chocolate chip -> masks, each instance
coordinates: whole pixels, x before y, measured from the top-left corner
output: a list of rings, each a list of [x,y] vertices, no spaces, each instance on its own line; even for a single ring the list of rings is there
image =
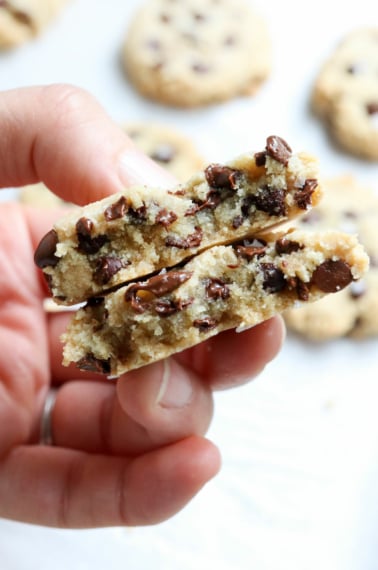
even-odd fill
[[[183,283],[187,281],[192,276],[192,272],[184,271],[170,271],[152,277],[146,281],[133,284],[129,286],[125,294],[125,300],[130,302],[134,310],[141,313],[150,308],[151,304],[149,294],[155,297],[161,297],[170,293],[177,288]],[[147,292],[147,296],[143,298],[143,296],[138,294],[142,291]]]
[[[106,285],[118,271],[124,267],[124,263],[118,258],[111,256],[107,256],[97,259],[96,266],[93,277],[95,282],[99,285]]]
[[[371,102],[366,105],[366,109],[368,114],[371,115],[377,114],[378,112],[378,102]]]
[[[287,238],[284,237],[277,240],[275,245],[275,249],[278,254],[290,254],[304,248],[304,246],[295,241],[291,240]]]
[[[169,211],[164,208],[160,210],[159,211],[156,217],[156,222],[161,224],[166,228],[172,224],[173,222],[177,220],[178,216],[173,211]]]
[[[174,158],[176,154],[176,149],[171,145],[162,143],[158,145],[150,155],[150,158],[156,161],[166,164],[171,163]]]
[[[224,39],[223,44],[224,45],[228,47],[232,47],[232,46],[236,45],[237,41],[237,38],[231,34]]]
[[[216,327],[218,323],[217,323],[216,319],[209,317],[205,317],[201,319],[197,319],[193,322],[193,326],[197,328],[202,332],[206,332]]]
[[[304,283],[299,277],[289,277],[287,280],[287,285],[289,290],[294,290],[299,300],[304,301],[306,301],[305,302],[309,300],[309,296],[310,290],[308,284]]]
[[[25,12],[20,10],[16,10],[14,9],[13,8],[12,13],[15,19],[19,22],[23,24],[32,27],[33,23],[31,16]]]
[[[104,215],[106,221],[113,221],[117,219],[121,218],[127,213],[128,209],[128,203],[125,197],[121,196],[116,202],[106,208]]]
[[[241,209],[242,213],[245,217],[249,217],[250,208],[253,204],[257,209],[265,212],[272,216],[281,216],[286,215],[287,211],[285,200],[285,189],[274,189],[269,186],[263,186],[258,194],[246,197],[243,201]]]
[[[165,245],[169,247],[175,247],[179,249],[187,249],[197,247],[201,244],[202,240],[203,233],[201,227],[196,227],[194,233],[190,234],[185,238],[180,237],[172,235],[167,236],[165,241]]]
[[[83,357],[76,363],[77,367],[82,370],[104,374],[110,374],[111,368],[110,363],[110,359],[106,360],[100,359],[94,356],[92,352]]]
[[[100,235],[93,237],[91,235],[94,225],[92,221],[89,218],[81,217],[76,224],[76,231],[78,242],[78,250],[83,253],[90,254],[94,254],[98,252],[104,244],[108,242],[109,238],[105,235]]]
[[[276,293],[282,291],[287,286],[287,282],[282,271],[272,263],[263,263],[260,265],[263,275],[263,289],[269,293]]]
[[[191,205],[185,213],[185,216],[190,216],[194,215],[198,212],[206,208],[214,209],[221,203],[222,199],[227,197],[219,190],[210,189],[204,201],[195,201],[192,206]]]
[[[255,162],[256,166],[261,167],[265,165],[266,161],[266,152],[264,151],[260,152],[258,152],[254,154]]]
[[[287,166],[289,160],[292,154],[292,150],[288,144],[285,140],[278,136],[269,136],[267,139],[266,148],[266,152],[269,156],[283,165]]]
[[[371,254],[370,252],[369,257],[370,267],[373,268],[377,268],[378,266],[378,254]]]
[[[358,214],[356,212],[347,210],[349,211],[343,211],[342,214],[345,218],[355,220],[359,219],[358,218]]]
[[[311,283],[317,286],[322,291],[328,293],[333,293],[341,290],[351,283],[353,280],[353,276],[349,265],[345,261],[328,259],[318,266],[312,274]]]
[[[34,262],[39,268],[43,268],[48,266],[55,267],[59,261],[59,257],[55,256],[56,248],[58,241],[58,236],[55,230],[52,229],[43,237],[38,246],[35,252],[34,257]]]
[[[310,224],[314,224],[318,223],[322,220],[323,216],[319,211],[314,209],[315,210],[311,210],[308,214],[301,218],[301,222],[303,223]]]
[[[230,294],[230,290],[228,285],[221,279],[217,278],[210,278],[206,280],[205,290],[207,298],[212,300],[216,300],[220,299],[224,300],[228,298]]]
[[[254,239],[251,241],[244,240],[242,244],[233,245],[237,255],[250,261],[256,256],[260,256],[264,254],[266,250],[266,242],[262,240]]]
[[[34,26],[33,25],[33,21],[30,15],[23,11],[17,9],[13,6],[6,0],[1,0],[0,5],[0,7],[4,8],[9,11],[12,16],[19,22],[30,27]]]
[[[193,19],[197,21],[198,22],[202,22],[206,21],[207,18],[206,17],[203,13],[198,12],[194,12],[193,15]]]
[[[319,182],[315,179],[306,179],[305,183],[304,183],[303,187],[294,194],[294,199],[297,205],[301,209],[305,210],[311,205],[312,201],[312,195],[317,187]]]
[[[164,23],[170,23],[171,21],[171,17],[167,14],[165,13],[161,13],[160,16],[160,20]]]
[[[234,229],[238,229],[243,223],[244,221],[244,217],[241,215],[237,215],[239,216],[235,216],[235,217],[232,221],[232,226]]]
[[[150,49],[154,51],[159,51],[161,48],[161,43],[158,39],[154,38],[148,39],[145,45]],[[129,136],[131,136],[129,132]]]
[[[346,70],[348,74],[357,75],[355,74],[360,74],[366,72],[366,64],[363,62],[356,62],[358,63],[353,63],[348,66],[347,66]]]
[[[145,204],[143,204],[143,205],[137,208],[135,208],[129,207],[128,213],[130,216],[133,223],[140,224],[145,222],[147,218],[147,208]]]
[[[205,176],[206,180],[210,187],[214,188],[232,190],[236,190],[238,186],[238,180],[240,180],[241,172],[237,170],[218,164],[210,164],[205,170]]]
[[[168,299],[164,299],[155,301],[154,307],[155,311],[162,317],[166,317],[170,316],[175,313],[184,310],[188,306],[189,306],[193,303],[193,299],[182,300],[180,299],[176,300]]]
[[[191,69],[195,72],[200,74],[204,74],[209,72],[211,71],[211,67],[210,66],[200,62],[195,62],[197,63],[192,64]]]

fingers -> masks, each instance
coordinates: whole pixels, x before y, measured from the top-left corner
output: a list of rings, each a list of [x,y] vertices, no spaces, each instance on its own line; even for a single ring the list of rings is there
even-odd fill
[[[54,443],[58,446],[83,450],[93,453],[106,453],[114,455],[136,455],[193,435],[202,435],[206,433],[212,417],[213,405],[210,389],[192,372],[187,370],[173,360],[166,360],[129,373],[118,380],[117,385],[111,381],[95,382],[88,380],[67,382],[59,388],[52,416],[52,428]]]
[[[212,389],[225,389],[240,385],[257,376],[278,353],[285,338],[285,328],[283,318],[279,315],[241,333],[232,330],[219,334],[208,341],[183,352],[176,357],[179,362],[188,367],[204,379]]]
[[[19,521],[64,528],[81,528],[109,526],[154,524],[166,519],[179,511],[219,469],[220,460],[218,450],[204,438],[192,437],[131,460],[100,455],[90,455],[82,452],[65,449],[41,446],[20,447],[10,453],[0,465],[0,516]]]
[[[136,149],[130,139],[108,116],[96,100],[85,91],[69,85],[52,85],[43,87],[34,87],[7,91],[0,94],[0,122],[2,126],[2,136],[0,140],[0,153],[2,164],[0,187],[18,186],[41,181],[65,200],[80,204],[84,204],[121,190],[127,185],[136,183],[159,184],[172,184],[172,177]]]

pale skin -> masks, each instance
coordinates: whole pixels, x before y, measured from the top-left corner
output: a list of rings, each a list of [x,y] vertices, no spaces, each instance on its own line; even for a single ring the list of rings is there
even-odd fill
[[[48,526],[71,528],[154,524],[175,515],[220,469],[220,452],[205,436],[213,415],[213,391],[242,385],[259,374],[280,349],[284,335],[282,319],[277,317],[242,333],[228,332],[172,358],[129,373],[114,382],[61,365],[62,347],[59,338],[67,323],[67,314],[44,313],[42,302],[46,294],[46,286],[33,261],[33,250],[61,212],[27,208],[15,203],[1,204],[0,211],[0,517]],[[172,178],[136,150],[132,143],[89,94],[72,86],[54,85],[0,93],[0,187],[13,187],[43,181],[58,195],[66,200],[81,204],[101,198],[134,183],[172,185]],[[50,385],[59,388],[52,416],[53,446],[39,445],[39,428],[42,408]]]

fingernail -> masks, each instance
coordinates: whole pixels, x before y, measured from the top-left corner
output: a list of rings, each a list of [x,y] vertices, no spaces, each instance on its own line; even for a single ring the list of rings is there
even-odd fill
[[[192,399],[193,389],[192,384],[188,375],[181,366],[167,359],[162,362],[163,373],[159,391],[156,400],[157,404],[165,408],[182,408],[188,405]]]
[[[164,186],[165,187],[170,188],[177,184],[177,180],[167,171],[162,168],[147,156],[135,148],[130,148],[122,154],[119,163],[119,175],[123,184],[127,186],[135,184],[141,184],[156,187]]]

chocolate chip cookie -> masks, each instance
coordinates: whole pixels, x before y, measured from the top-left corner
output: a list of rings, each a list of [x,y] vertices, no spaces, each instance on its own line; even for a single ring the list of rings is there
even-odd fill
[[[324,183],[324,195],[320,204],[301,219],[299,228],[321,231],[331,227],[353,234],[357,234],[370,259],[369,270],[360,282],[352,284],[341,292],[310,305],[287,311],[285,315],[286,323],[290,329],[312,340],[323,341],[347,335],[357,338],[378,335],[378,198],[372,189],[365,187],[352,176],[340,176]]]
[[[19,189],[19,199],[22,203],[41,208],[53,208],[60,207],[68,204],[61,199],[52,192],[42,183],[38,183],[26,186]]]
[[[126,132],[132,139],[136,146],[161,166],[167,169],[176,177],[178,181],[184,181],[203,166],[204,160],[190,138],[177,130],[165,125],[154,123],[141,122],[124,125],[124,128]]]
[[[306,153],[293,153],[288,143],[278,136],[269,136],[263,152],[249,152],[230,162],[219,164],[213,163],[191,177],[188,182],[168,191],[160,188],[133,187],[77,210],[60,221],[42,240],[35,254],[35,262],[44,272],[56,302],[68,305],[84,301],[120,284],[178,264],[209,247],[237,240],[300,215],[319,201],[321,190],[318,178],[317,160]]]
[[[42,31],[58,13],[67,0],[0,0],[0,49],[11,48],[30,40],[40,34]]]
[[[236,96],[253,94],[269,75],[271,64],[271,48],[269,34],[264,20],[252,10],[250,4],[245,0],[189,0],[177,2],[173,0],[149,0],[136,13],[128,29],[123,52],[124,65],[128,78],[143,95],[157,101],[170,105],[182,107],[200,106],[226,100]]]
[[[117,376],[130,370],[161,359],[201,342],[226,329],[250,327],[299,302],[306,304],[327,294],[339,291],[362,276],[367,266],[367,257],[354,236],[332,231],[312,234],[308,232],[293,232],[267,235],[265,239],[255,238],[224,246],[215,246],[194,257],[188,262],[168,271],[164,271],[147,279],[134,282],[106,295],[93,298],[74,315],[64,337],[64,364],[76,363],[79,368],[108,375]]]
[[[356,30],[347,35],[324,65],[316,80],[312,96],[313,107],[316,112],[324,121],[333,137],[342,148],[355,155],[374,161],[378,160],[378,28],[369,28]]]

